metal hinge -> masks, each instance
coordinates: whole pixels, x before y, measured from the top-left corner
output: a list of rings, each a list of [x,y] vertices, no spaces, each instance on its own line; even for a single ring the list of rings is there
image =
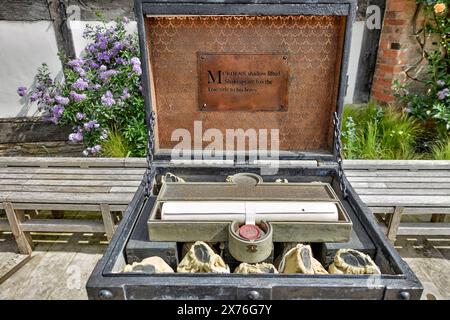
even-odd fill
[[[339,186],[344,198],[347,198],[348,194],[347,193],[347,185],[343,167],[342,149],[341,134],[341,126],[339,117],[337,112],[334,112],[333,116],[334,134],[334,146],[336,153],[336,160],[338,168],[337,167],[338,172]]]
[[[155,134],[154,135],[155,117],[155,113],[156,112],[152,111],[149,117],[148,129],[147,160],[147,169],[145,173],[145,194],[149,197],[152,195],[153,183],[156,174],[156,170],[153,164],[154,156]]]

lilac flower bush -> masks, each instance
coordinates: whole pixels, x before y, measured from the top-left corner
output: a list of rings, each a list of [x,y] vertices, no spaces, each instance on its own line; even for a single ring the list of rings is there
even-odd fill
[[[55,125],[70,125],[74,128],[68,138],[70,142],[82,142],[85,147],[83,155],[87,156],[100,154],[102,150],[102,145],[112,130],[121,134],[126,140],[130,156],[144,156],[146,151],[146,142],[147,130],[145,124],[145,113],[144,100],[141,92],[140,77],[142,73],[139,56],[138,38],[136,34],[127,34],[125,27],[128,21],[117,20],[113,26],[109,26],[105,23],[98,27],[87,26],[83,37],[92,41],[86,47],[80,58],[67,61],[63,58],[65,80],[61,82],[54,81],[50,76],[47,65],[43,64],[38,70],[36,77],[35,87],[29,90],[23,86],[16,89],[19,96],[28,97],[31,102],[37,102],[38,108],[44,118]]]

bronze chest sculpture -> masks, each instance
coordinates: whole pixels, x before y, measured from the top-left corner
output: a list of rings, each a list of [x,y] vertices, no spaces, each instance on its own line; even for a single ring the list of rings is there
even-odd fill
[[[378,228],[371,213],[346,180],[340,155],[340,123],[346,87],[351,28],[355,13],[355,0],[280,1],[275,4],[269,1],[158,1],[136,0],[135,5],[142,55],[144,92],[148,111],[149,137],[149,168],[102,260],[98,263],[87,284],[88,295],[92,299],[343,299],[419,299],[422,292],[421,284]],[[290,250],[289,242],[310,244],[305,252],[303,244],[297,246],[303,253],[311,255],[328,270],[339,268],[357,250],[373,260],[380,274],[302,274],[273,272],[252,274],[226,273],[185,273],[123,272],[126,266],[152,256],[161,258],[169,269],[185,268],[186,243],[199,240],[215,244],[228,268],[239,270],[243,262],[273,262]],[[296,203],[316,213],[316,205],[336,206],[335,221],[293,221],[288,217],[256,222],[254,211],[247,215],[248,208],[258,207],[256,216],[265,211],[257,206],[263,201],[265,207],[277,203]],[[256,255],[259,243],[247,247],[249,254],[241,250],[238,234],[243,222],[251,232],[262,233],[267,241],[261,245],[265,257]],[[212,219],[210,211],[230,204],[236,215],[229,219]],[[206,217],[190,211],[183,212],[183,205],[205,205]],[[237,183],[236,177],[256,176],[256,182]],[[251,137],[261,138],[261,133],[267,134],[260,149],[261,139],[254,146]],[[336,252],[342,252],[341,260],[335,258]],[[276,150],[276,160],[269,151]],[[287,269],[283,258],[280,267]]]

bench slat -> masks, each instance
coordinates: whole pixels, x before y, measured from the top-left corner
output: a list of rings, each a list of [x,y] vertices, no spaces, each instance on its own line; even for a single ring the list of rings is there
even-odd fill
[[[405,206],[403,207],[412,206],[422,206],[426,207],[433,206],[450,206],[450,197],[444,196],[437,197],[429,196],[424,196],[420,197],[416,196],[390,195],[379,196],[373,195],[363,195],[359,197],[370,207],[371,206],[383,205],[384,206]]]
[[[108,187],[117,186],[125,186],[123,187],[139,186],[141,182],[141,179],[131,180],[116,180],[118,181],[110,180],[40,180],[36,179],[26,180],[8,180],[0,179],[0,185],[35,185],[58,186],[110,186]]]
[[[7,167],[3,168],[0,168],[0,174],[78,174],[101,175],[114,175],[118,173],[122,174],[131,175],[141,175],[145,172],[145,168],[118,168],[114,169],[108,168],[63,168],[65,167],[57,168],[42,168],[26,167],[28,168],[20,167]]]
[[[360,170],[362,169],[367,170],[380,169],[384,170],[389,169],[410,169],[414,170],[425,169],[441,169],[450,170],[450,161],[444,160],[378,160],[344,160],[343,164],[345,170],[350,170],[355,169]]]
[[[450,214],[450,207],[404,207],[403,215],[404,214],[412,215],[435,214]],[[394,211],[394,206],[386,207],[388,206],[370,206],[369,209],[374,213],[393,213]]]
[[[400,235],[450,235],[450,223],[401,223],[397,234]]]
[[[354,182],[402,182],[409,183],[413,184],[417,182],[422,183],[430,182],[431,183],[446,183],[450,189],[450,177],[389,177],[381,176],[379,177],[348,177],[349,181]]]
[[[110,204],[128,204],[132,199],[135,193],[115,193],[111,194],[107,193],[63,193],[41,192],[16,192],[0,192],[0,202],[10,202],[15,203],[17,202],[50,203],[93,204],[99,204],[103,203]]]
[[[21,225],[23,231],[28,232],[94,232],[105,232],[105,228],[103,222],[94,220],[63,219],[33,219],[22,222]]]
[[[346,170],[345,173],[347,177],[450,177],[450,170],[420,170],[415,172],[408,170],[379,170],[375,171],[361,170]]]
[[[412,189],[414,188],[408,189],[387,189],[379,188],[381,189],[361,188],[356,188],[355,190],[358,195],[413,195],[417,195],[419,196],[424,195],[439,196],[446,195],[450,196],[450,189]]]
[[[446,189],[450,188],[448,183],[425,183],[427,182],[419,183],[409,183],[403,182],[405,183],[381,182],[373,182],[369,183],[365,182],[353,182],[349,180],[350,183],[355,189],[360,188],[372,188],[377,189],[381,188],[388,189],[418,189],[416,188],[425,189]]]
[[[100,211],[100,204],[96,204],[74,203],[76,204],[69,203],[63,204],[65,203],[36,203],[31,202],[27,203],[14,203],[14,208],[17,210],[46,210],[79,211]],[[110,211],[125,211],[128,204],[117,204],[113,205],[110,205]],[[0,201],[0,209],[3,209],[3,205]]]
[[[120,174],[104,175],[92,175],[88,173],[82,174],[0,174],[0,179],[23,180],[35,179],[44,180],[87,180],[91,181],[100,180],[115,180],[113,181],[122,180],[140,180],[143,178],[143,174],[127,175]]]

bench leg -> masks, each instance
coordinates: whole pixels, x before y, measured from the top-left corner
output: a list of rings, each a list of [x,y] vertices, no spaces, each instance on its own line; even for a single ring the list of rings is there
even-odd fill
[[[115,228],[115,224],[108,204],[101,204],[100,207],[105,228],[106,233],[108,240],[112,240],[111,239],[114,233]]]
[[[3,205],[13,234],[16,240],[19,250],[22,254],[26,254],[31,255],[33,246],[31,238],[29,233],[26,233],[22,231],[20,223],[25,219],[23,211],[15,211],[11,203],[9,202],[4,202]]]
[[[394,211],[389,220],[387,235],[388,239],[393,243],[395,242],[397,235],[398,229],[400,225],[401,219],[404,209],[403,207],[396,207],[395,206]]]

